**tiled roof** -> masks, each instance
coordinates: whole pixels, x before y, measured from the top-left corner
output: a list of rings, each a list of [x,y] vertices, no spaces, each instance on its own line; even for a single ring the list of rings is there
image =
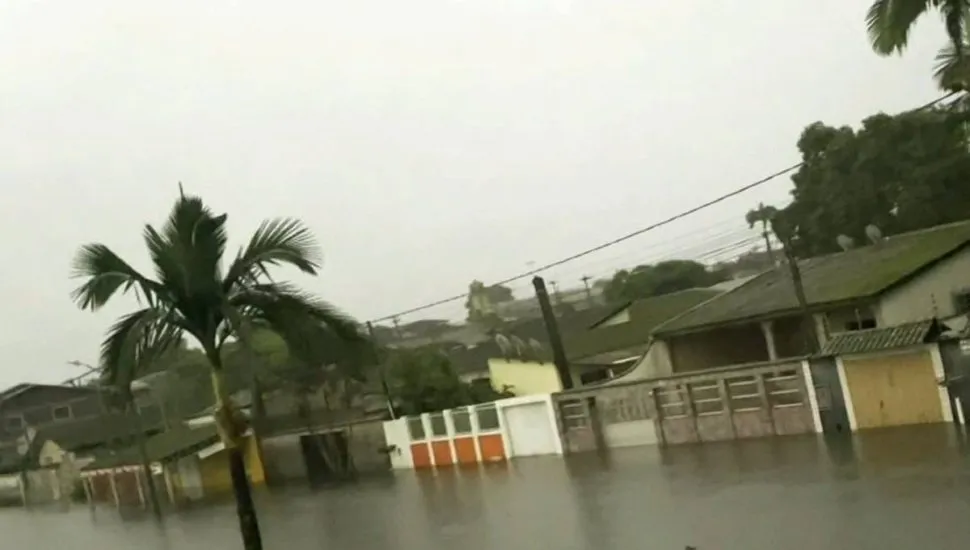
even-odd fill
[[[180,424],[171,429],[150,437],[145,442],[146,454],[149,462],[163,462],[172,458],[183,456],[196,452],[218,441],[218,435],[214,424],[193,428]],[[86,466],[83,470],[94,470],[140,464],[141,458],[137,445],[133,445],[116,452],[103,454],[90,464]]]
[[[591,329],[564,336],[564,344],[570,359],[581,359],[609,352],[642,346],[649,342],[653,329],[666,321],[720,294],[718,290],[704,289],[691,289],[635,301],[616,311],[600,322],[602,323],[624,311],[629,311],[629,322],[609,325],[599,324]]]
[[[963,221],[890,237],[877,244],[798,262],[807,301],[810,307],[874,297],[907,280],[927,267],[964,247],[970,240],[970,222]],[[792,285],[788,266],[783,265],[755,277],[751,281],[661,325],[655,333],[662,335],[691,331],[706,327],[740,321],[775,317],[797,311],[798,305]]]
[[[888,327],[839,333],[832,335],[822,351],[823,355],[842,355],[868,353],[923,344],[930,341],[941,332],[942,328],[935,320],[927,320]]]

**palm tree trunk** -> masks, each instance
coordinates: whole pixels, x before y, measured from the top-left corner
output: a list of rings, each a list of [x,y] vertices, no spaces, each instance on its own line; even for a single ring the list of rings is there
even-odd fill
[[[133,415],[136,430],[135,434],[143,472],[148,492],[151,509],[153,514],[157,519],[161,519],[162,515],[161,507],[157,490],[152,473],[146,445],[146,438],[140,413],[134,403],[130,400],[129,405],[129,410]]]
[[[215,364],[211,374],[216,403],[216,419],[222,441],[226,447],[231,481],[235,498],[238,520],[245,550],[263,550],[262,539],[245,464],[244,453],[239,423],[232,407],[232,403],[225,389],[221,361],[215,353],[208,358]]]

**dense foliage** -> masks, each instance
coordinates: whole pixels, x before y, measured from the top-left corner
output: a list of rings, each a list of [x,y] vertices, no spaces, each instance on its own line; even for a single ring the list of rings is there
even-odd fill
[[[837,237],[844,234],[860,245],[866,242],[865,226],[873,223],[886,235],[923,228],[966,218],[970,212],[970,154],[966,127],[960,118],[941,108],[893,115],[878,114],[865,119],[858,131],[848,127],[832,127],[819,122],[809,125],[802,133],[798,145],[804,164],[793,176],[793,202],[778,215],[793,232],[793,246],[798,256],[809,256],[838,251]]]

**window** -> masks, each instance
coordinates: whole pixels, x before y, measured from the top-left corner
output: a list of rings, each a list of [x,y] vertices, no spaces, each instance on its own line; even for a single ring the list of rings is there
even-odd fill
[[[72,418],[70,406],[56,406],[52,408],[52,415],[54,420],[66,420]]]
[[[494,404],[489,404],[476,407],[475,410],[478,423],[478,427],[480,431],[487,431],[498,430],[500,425],[499,424],[498,414]]]
[[[471,420],[469,412],[467,409],[457,409],[451,412],[452,418],[456,434],[464,434],[471,433],[472,430],[471,425]]]
[[[12,431],[18,431],[24,429],[24,419],[20,416],[9,416],[4,419],[4,424],[7,430]]]
[[[955,313],[958,314],[966,313],[970,312],[970,289],[962,289],[953,293],[953,302]]]
[[[444,413],[436,413],[429,416],[430,426],[431,424],[431,432],[434,437],[442,437],[447,436],[447,428],[443,414]]]
[[[411,417],[407,419],[408,432],[412,441],[420,441],[425,439],[425,432],[423,424],[422,417],[419,416],[415,417]]]

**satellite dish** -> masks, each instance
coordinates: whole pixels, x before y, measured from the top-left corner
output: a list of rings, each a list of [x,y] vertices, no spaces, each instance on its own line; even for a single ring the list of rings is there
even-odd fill
[[[883,239],[883,235],[881,230],[874,224],[870,224],[865,227],[865,232],[867,237],[873,244],[877,244],[879,242]]]
[[[855,244],[853,238],[843,234],[841,234],[836,237],[837,244],[841,247],[844,252],[854,247]]]

